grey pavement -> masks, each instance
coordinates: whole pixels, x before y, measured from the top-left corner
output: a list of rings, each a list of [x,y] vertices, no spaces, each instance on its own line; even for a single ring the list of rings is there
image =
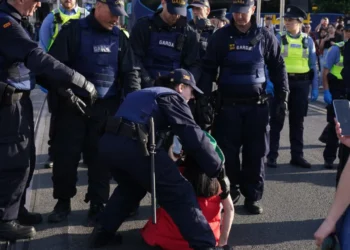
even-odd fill
[[[325,112],[322,93],[320,93],[319,101],[310,104],[308,116],[305,120],[305,156],[313,165],[310,170],[289,166],[290,157],[287,119],[281,138],[281,148],[278,160],[279,165],[278,169],[266,169],[266,180],[265,191],[263,199],[264,211],[263,215],[248,215],[243,209],[243,199],[240,200],[236,207],[236,213],[230,236],[229,243],[235,245],[237,250],[246,250],[250,249],[259,250],[265,249],[278,250],[286,249],[295,250],[315,249],[313,242],[313,234],[324,218],[333,199],[336,170],[324,170],[322,153],[324,146],[317,140],[326,123]],[[87,214],[88,204],[84,203],[84,197],[87,187],[87,169],[79,168],[78,192],[72,203],[72,212],[67,221],[57,224],[47,224],[47,216],[52,210],[56,202],[52,197],[51,169],[44,169],[44,164],[47,159],[47,145],[49,121],[50,116],[47,109],[47,105],[44,105],[38,122],[36,139],[37,155],[37,166],[32,186],[32,191],[27,206],[33,211],[42,213],[44,217],[44,223],[36,227],[38,232],[36,237],[30,241],[19,242],[14,249],[29,249],[33,250],[42,249],[88,249],[87,240],[92,228],[87,225]],[[143,243],[139,232],[151,214],[150,205],[150,198],[148,195],[142,202],[139,215],[125,222],[120,229],[124,237],[123,245],[117,247],[112,245],[102,249],[152,249]],[[33,96],[37,117],[45,97],[39,90],[33,90]],[[111,190],[116,186],[113,182]]]

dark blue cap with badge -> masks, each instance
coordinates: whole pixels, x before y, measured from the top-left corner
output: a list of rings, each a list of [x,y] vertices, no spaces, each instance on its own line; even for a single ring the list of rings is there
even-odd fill
[[[221,20],[225,19],[226,17],[226,13],[227,15],[226,9],[215,9],[217,10],[212,10],[208,16],[209,20],[211,18],[215,18]]]
[[[248,13],[250,8],[255,5],[255,1],[253,0],[233,0],[233,3],[230,9],[230,12],[235,13]]]
[[[169,73],[170,81],[176,83],[176,84],[180,84],[183,83],[183,84],[191,86],[194,90],[200,94],[204,94],[203,93],[196,85],[196,82],[192,73],[187,70],[180,68],[181,69],[176,69],[173,71]]]
[[[167,6],[167,10],[170,14],[175,15],[187,16],[187,10],[186,6],[187,4],[187,0],[166,0]]]
[[[210,8],[210,5],[208,0],[194,0],[190,3],[192,4],[189,4],[188,8],[197,7],[206,7]]]
[[[344,30],[350,30],[350,17],[346,17],[344,20]]]
[[[117,16],[127,16],[128,18],[128,15],[125,10],[124,4],[124,0],[96,0],[102,3],[107,4],[112,14],[112,15]]]
[[[293,5],[288,5],[286,8],[285,15],[282,17],[293,18],[301,18],[306,19],[307,17],[307,15],[305,11],[298,7]]]

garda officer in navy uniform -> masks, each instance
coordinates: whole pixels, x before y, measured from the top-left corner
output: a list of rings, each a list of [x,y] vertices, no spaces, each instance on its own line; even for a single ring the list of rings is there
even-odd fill
[[[174,69],[182,67],[191,71],[197,80],[200,74],[198,34],[186,23],[187,8],[186,7],[187,0],[161,0],[162,9],[156,12],[153,16],[149,16],[139,19],[133,28],[131,33],[130,42],[136,58],[140,62],[141,70],[142,88],[153,86],[155,79],[160,76],[167,74]],[[140,86],[133,86],[129,84],[126,88],[126,94],[136,90],[140,89]]]
[[[209,37],[214,33],[215,27],[213,26],[208,18],[208,16],[210,13],[210,5],[208,0],[193,0],[191,4],[188,5],[188,8],[192,8],[192,12],[194,17],[189,23],[190,26],[199,33],[200,37],[199,44],[200,42],[200,57],[202,58],[205,54],[208,41]]]
[[[263,210],[259,201],[262,197],[264,186],[264,160],[268,151],[269,113],[265,90],[266,80],[264,68],[266,64],[274,80],[276,94],[281,112],[285,112],[288,93],[288,85],[286,71],[277,40],[267,29],[257,27],[256,20],[253,14],[256,8],[253,0],[235,0],[232,5],[233,17],[230,24],[216,31],[213,35],[207,49],[207,53],[203,60],[202,73],[199,85],[206,95],[210,95],[213,80],[216,78],[218,69],[220,66],[220,73],[217,81],[220,107],[214,121],[214,129],[213,134],[224,153],[226,158],[226,170],[231,183],[231,194],[233,201],[237,202],[240,196],[239,189],[245,197],[245,207],[251,214],[260,214]],[[239,155],[242,146],[242,164],[241,166]]]
[[[350,101],[350,39],[345,42],[343,53],[343,66],[344,66],[341,72],[345,89],[346,96]],[[340,143],[339,148],[339,152],[340,158],[338,167],[337,172],[337,184],[339,180],[339,179],[348,160],[350,153],[350,148]],[[350,28],[350,16],[346,16],[344,22],[344,30]]]
[[[302,21],[307,17],[306,13],[301,9],[295,6],[287,6],[285,17],[286,32],[279,35],[277,37],[282,47],[281,50],[286,66],[290,89],[290,93],[288,103],[289,115],[291,154],[291,159],[290,164],[306,168],[311,168],[311,164],[305,160],[303,153],[303,143],[304,117],[307,115],[310,86],[312,84],[311,101],[316,101],[318,96],[318,74],[316,66],[316,52],[314,43],[312,38],[306,34],[301,32]],[[278,156],[278,150],[279,146],[280,134],[284,124],[285,114],[279,115],[276,110],[276,106],[273,99],[271,106],[271,118],[270,123],[271,127],[270,138],[270,151],[267,157],[267,166],[275,168],[277,165],[276,160]]]
[[[165,76],[160,77],[156,82],[157,87],[146,88],[129,94],[121,105],[114,118],[107,123],[106,132],[100,140],[99,149],[101,161],[108,165],[114,178],[119,183],[109,200],[100,220],[101,225],[95,227],[90,239],[91,247],[100,247],[108,243],[113,237],[130,212],[151,189],[150,175],[151,167],[147,143],[150,117],[154,118],[156,134],[170,130],[180,138],[184,149],[196,158],[204,173],[213,178],[218,178],[224,195],[229,195],[229,185],[221,162],[207,138],[199,126],[194,121],[189,107],[187,103],[193,96],[193,90],[200,94],[201,90],[196,87],[194,77],[190,72],[184,69],[177,69]],[[162,147],[157,148],[155,158],[156,192],[157,202],[169,213],[185,239],[189,242],[189,246],[195,250],[230,249],[227,245],[225,248],[215,247],[215,239],[211,230],[198,205],[193,189],[190,184],[179,172],[174,163],[169,157],[166,149]]]
[[[208,17],[210,20],[212,24],[215,28],[214,32],[218,29],[219,29],[225,26],[231,22],[226,18],[226,13],[227,15],[226,9],[217,9],[211,11]]]
[[[122,82],[134,82],[139,85],[137,71],[133,69],[132,53],[128,46],[128,36],[117,27],[120,16],[126,16],[123,0],[100,0],[90,15],[84,19],[73,20],[61,30],[49,52],[54,57],[81,73],[94,84],[98,93],[98,99],[87,111],[85,116],[66,105],[61,105],[57,108],[55,120],[55,128],[53,170],[53,197],[58,200],[53,212],[48,217],[49,222],[55,223],[64,220],[71,211],[70,200],[76,193],[77,170],[82,150],[89,155],[88,168],[89,182],[85,202],[90,202],[90,208],[87,217],[94,222],[96,216],[103,208],[103,204],[107,202],[109,195],[109,179],[108,168],[97,163],[98,151],[98,140],[107,116],[115,113],[120,102],[120,93],[122,86]],[[71,88],[74,94],[84,100],[85,96],[80,90]]]
[[[76,85],[90,93],[88,100],[92,103],[97,93],[93,85],[80,74],[72,70],[44,52],[29,36],[21,25],[21,17],[32,16],[36,8],[40,7],[41,3],[30,0],[5,0],[0,5],[0,118],[0,157],[1,161],[0,168],[0,238],[14,240],[34,237],[35,229],[31,226],[22,226],[16,221],[22,196],[26,186],[30,181],[34,168],[30,167],[33,155],[33,112],[32,105],[29,95],[35,84],[34,74],[39,74],[44,83],[50,82],[52,86],[68,87]],[[44,87],[50,89],[50,85]],[[28,212],[27,216],[32,216]]]

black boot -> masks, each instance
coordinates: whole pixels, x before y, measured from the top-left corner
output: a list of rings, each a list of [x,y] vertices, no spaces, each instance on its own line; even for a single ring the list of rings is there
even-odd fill
[[[107,245],[111,243],[118,244],[122,244],[122,237],[121,235],[117,233],[111,232],[106,231],[101,225],[95,227],[89,238],[89,244],[90,248],[99,248]]]
[[[42,215],[38,213],[33,213],[29,212],[24,206],[20,208],[18,216],[18,220],[20,224],[25,225],[34,225],[39,224],[41,223],[43,219],[42,220]]]
[[[90,208],[88,212],[88,216],[89,224],[90,224],[94,225],[98,220],[98,216],[102,213],[104,209],[104,205],[101,203],[91,203],[90,206]]]
[[[23,226],[19,224],[15,221],[0,221],[0,239],[11,241],[15,241],[21,239],[27,239],[32,238],[35,236],[36,232],[34,227],[30,226]]]
[[[53,223],[57,223],[62,221],[66,219],[68,215],[71,211],[71,208],[70,199],[67,200],[59,199],[55,206],[53,211],[48,217],[48,222]]]
[[[334,167],[333,161],[327,160],[324,162],[324,167],[327,169],[333,169]]]
[[[298,166],[304,168],[311,168],[311,164],[302,157],[295,157],[297,158],[292,158],[290,162],[291,165]]]
[[[261,214],[263,213],[263,209],[259,201],[250,201],[246,199],[244,203],[244,207],[249,213],[254,214]]]
[[[277,168],[277,163],[276,159],[271,158],[267,158],[267,165],[266,163],[267,167],[273,168]]]

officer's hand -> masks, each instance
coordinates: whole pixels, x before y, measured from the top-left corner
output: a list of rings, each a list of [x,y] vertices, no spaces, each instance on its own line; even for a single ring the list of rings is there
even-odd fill
[[[84,114],[85,114],[85,111],[86,105],[80,98],[75,95],[71,89],[58,89],[57,91],[60,96],[64,98],[67,104],[73,108],[75,108],[79,113]]]
[[[268,94],[272,95],[273,98],[274,94],[274,88],[273,84],[269,79],[267,82],[266,88],[265,92],[266,90],[266,94]]]
[[[98,97],[98,94],[95,88],[94,84],[93,84],[90,82],[86,80],[84,85],[83,87],[89,94],[90,103],[89,103],[90,105],[94,104]]]
[[[287,102],[280,102],[280,103],[276,105],[276,115],[277,119],[282,120],[280,121],[284,121],[288,108],[288,106]]]
[[[316,101],[318,98],[319,93],[318,89],[313,89],[311,93],[311,101]]]
[[[220,198],[223,200],[225,200],[228,196],[230,193],[230,182],[226,174],[224,166],[223,166],[220,173],[219,174],[217,178],[220,184],[222,192],[220,195]]]
[[[324,90],[324,99],[325,103],[330,104],[332,104],[332,96],[329,90]]]
[[[215,112],[214,108],[210,102],[209,98],[203,95],[198,97],[196,100],[194,116],[197,123],[202,129],[205,129],[206,127],[210,127],[213,123]]]

